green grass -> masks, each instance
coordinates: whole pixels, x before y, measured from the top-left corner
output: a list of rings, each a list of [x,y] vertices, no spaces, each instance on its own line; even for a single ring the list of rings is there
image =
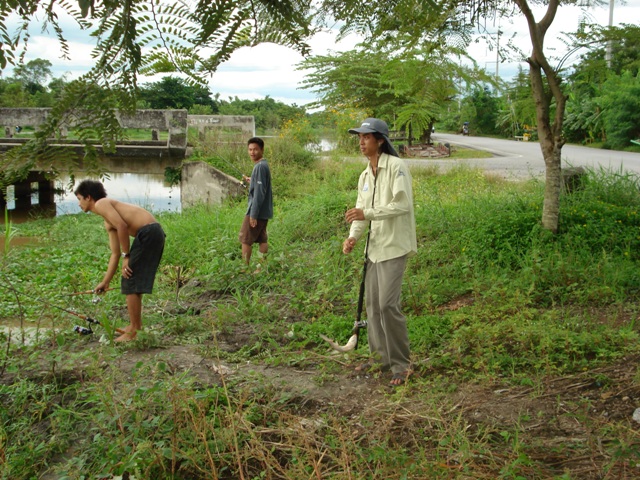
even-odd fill
[[[244,199],[231,200],[221,207],[197,207],[181,213],[157,214],[167,233],[167,244],[154,295],[145,297],[145,332],[135,344],[124,348],[84,343],[69,330],[78,319],[49,306],[54,304],[119,324],[126,316],[120,294],[111,291],[96,305],[84,296],[68,297],[63,294],[90,289],[101,279],[109,253],[101,219],[91,215],[71,215],[21,224],[19,234],[41,238],[40,243],[6,250],[2,263],[0,317],[38,326],[44,317],[59,328],[38,346],[4,344],[0,354],[0,471],[3,478],[35,478],[53,464],[60,478],[105,478],[110,474],[135,473],[137,478],[315,478],[313,465],[322,466],[321,478],[582,478],[550,468],[534,454],[537,447],[520,422],[497,431],[489,422],[472,427],[456,409],[452,394],[465,385],[542,388],[542,379],[580,375],[638,353],[637,300],[640,284],[640,195],[636,178],[613,172],[590,172],[580,191],[562,197],[560,234],[553,236],[539,228],[544,186],[536,181],[518,183],[502,181],[464,167],[444,173],[419,168],[413,172],[419,253],[409,261],[402,292],[415,366],[422,378],[407,392],[376,406],[375,414],[364,405],[323,405],[296,397],[255,377],[204,385],[151,354],[126,373],[117,365],[128,355],[182,345],[195,346],[204,360],[304,370],[319,385],[329,385],[342,375],[340,363],[325,356],[326,348],[317,341],[318,333],[345,339],[354,321],[363,254],[342,255],[341,245],[348,231],[343,212],[355,203],[355,187],[364,163],[329,160],[313,164],[285,155],[291,147],[278,146],[271,152],[276,214],[269,225],[270,247],[267,275],[243,275],[237,232],[246,207]],[[617,447],[604,441],[607,454],[638,460],[638,436],[622,422],[593,425],[594,436],[618,442]],[[558,447],[563,456],[590,454],[589,445]],[[241,338],[236,348],[218,348],[226,337]],[[618,467],[623,460],[611,460],[607,468]]]
[[[480,158],[489,158],[493,157],[493,154],[489,152],[483,150],[479,150],[457,146],[456,145],[454,150],[448,158],[455,159],[467,159],[471,158],[475,159]]]

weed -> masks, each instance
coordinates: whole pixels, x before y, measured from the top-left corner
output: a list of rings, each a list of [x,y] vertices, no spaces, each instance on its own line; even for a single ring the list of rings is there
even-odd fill
[[[357,180],[363,161],[311,161],[296,148],[274,141],[269,144],[277,208],[270,228],[269,272],[257,275],[243,273],[237,233],[247,205],[243,198],[218,207],[199,207],[157,215],[167,233],[167,246],[153,295],[145,296],[144,326],[134,343],[117,347],[71,333],[74,319],[49,307],[55,305],[97,317],[108,340],[112,340],[116,321],[125,316],[122,296],[105,294],[99,303],[62,294],[91,288],[102,275],[110,253],[101,221],[89,215],[70,215],[24,223],[20,233],[42,239],[31,247],[11,250],[2,264],[2,279],[15,289],[1,292],[0,317],[39,327],[38,345],[11,344],[5,334],[0,352],[0,477],[30,479],[49,474],[59,478],[106,477],[130,474],[140,478],[269,478],[579,478],[580,466],[563,472],[564,460],[545,461],[550,439],[533,436],[532,423],[556,433],[570,427],[577,430],[571,443],[553,443],[553,456],[586,459],[597,474],[631,478],[637,457],[637,433],[621,420],[593,413],[600,396],[588,397],[594,384],[633,398],[640,382],[637,368],[620,388],[618,369],[597,370],[638,354],[637,301],[639,280],[638,193],[633,178],[607,172],[589,172],[582,189],[562,198],[562,232],[554,236],[538,227],[544,192],[538,182],[507,183],[472,169],[455,168],[442,175],[434,169],[416,169],[413,180],[420,252],[408,262],[402,297],[417,375],[406,387],[389,394],[378,387],[389,382],[385,374],[355,379],[346,370],[368,353],[364,334],[358,350],[346,356],[329,355],[319,333],[346,342],[355,319],[363,255],[344,256],[340,247],[349,230],[343,213],[355,204]],[[554,402],[549,379],[566,380],[573,388],[551,408],[536,408],[510,422],[496,414],[487,421],[482,401]],[[204,139],[200,156],[244,172],[251,170],[244,147],[219,147]],[[168,350],[195,352],[195,360],[159,359]],[[511,392],[495,400],[496,388]],[[233,367],[214,371],[223,361]]]
[[[7,256],[10,250],[11,246],[11,241],[17,233],[17,229],[13,226],[11,220],[10,222],[8,210],[5,206],[4,213],[4,240],[3,238],[4,246],[4,253],[5,258]]]

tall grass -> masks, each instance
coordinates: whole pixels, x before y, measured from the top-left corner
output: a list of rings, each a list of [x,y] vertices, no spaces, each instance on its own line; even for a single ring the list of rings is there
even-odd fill
[[[175,372],[165,361],[144,360],[127,373],[116,367],[124,353],[112,347],[80,344],[68,327],[77,320],[46,308],[42,300],[116,320],[126,316],[120,296],[107,294],[99,305],[60,294],[90,288],[100,279],[110,253],[100,218],[79,214],[23,224],[20,234],[42,236],[43,243],[15,250],[1,274],[24,289],[24,306],[2,302],[0,316],[55,316],[61,326],[37,349],[8,347],[0,352],[6,373],[0,384],[0,436],[3,458],[0,469],[4,478],[34,478],[49,468],[61,478],[103,478],[128,472],[139,478],[328,478],[452,478],[452,464],[462,478],[562,478],[559,472],[528,457],[518,429],[495,433],[489,425],[470,429],[447,394],[461,381],[533,385],[540,377],[581,372],[638,351],[637,317],[639,197],[636,178],[616,173],[590,170],[581,190],[562,196],[560,233],[554,236],[539,228],[544,188],[538,181],[515,183],[488,177],[476,170],[461,167],[442,174],[433,169],[413,170],[419,253],[409,261],[403,289],[415,370],[425,377],[417,384],[413,406],[425,403],[417,416],[393,403],[365,405],[344,415],[346,408],[294,396],[256,378],[227,378],[216,384],[201,384],[188,373]],[[357,178],[365,164],[337,159],[309,163],[292,153],[279,159],[275,145],[271,164],[275,195],[275,217],[269,224],[270,250],[266,274],[243,274],[237,233],[246,208],[245,199],[231,200],[221,207],[198,207],[175,213],[157,214],[169,236],[154,295],[145,298],[145,333],[131,352],[154,345],[197,344],[203,359],[232,364],[262,364],[307,369],[320,384],[340,375],[339,362],[322,359],[325,350],[318,342],[318,333],[346,339],[354,319],[364,252],[343,256],[340,245],[349,232],[343,213],[355,203]],[[236,349],[221,348],[217,342],[239,330],[245,336]]]
[[[9,211],[5,206],[4,213],[4,250],[3,252],[6,257],[11,249],[11,242],[13,238],[17,235],[17,228],[14,226],[9,217]]]

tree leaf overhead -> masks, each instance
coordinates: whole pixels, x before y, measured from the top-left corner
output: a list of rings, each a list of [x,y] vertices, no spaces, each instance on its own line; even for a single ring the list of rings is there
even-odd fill
[[[0,2],[0,69],[22,65],[34,28],[54,32],[63,57],[69,58],[71,54],[69,42],[65,35],[63,18],[71,18],[88,37],[94,39],[93,66],[70,90],[63,91],[52,114],[48,136],[72,109],[80,109],[84,112],[99,111],[103,108],[135,110],[139,76],[176,72],[193,84],[204,84],[204,79],[211,74],[239,48],[269,42],[285,45],[306,53],[309,48],[305,41],[313,32],[309,19],[311,1],[273,0],[48,0],[19,1],[7,0]],[[38,141],[38,146],[21,148],[13,154],[12,165],[21,157],[25,163],[32,164],[34,151],[42,153],[46,146]],[[114,132],[110,122],[108,131],[98,137],[110,140],[104,146],[109,148],[112,143],[112,135],[121,136],[121,132]],[[85,143],[85,154],[93,158],[93,146]],[[102,111],[105,116],[113,118],[114,112]],[[112,98],[105,103],[105,96]]]

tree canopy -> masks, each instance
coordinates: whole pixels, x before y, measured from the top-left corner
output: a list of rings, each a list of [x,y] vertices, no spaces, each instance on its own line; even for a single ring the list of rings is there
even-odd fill
[[[535,123],[546,168],[545,197],[542,221],[544,228],[557,232],[561,183],[561,150],[566,140],[564,136],[565,111],[569,97],[561,70],[546,56],[545,39],[562,5],[587,5],[596,2],[571,0],[391,0],[371,0],[364,3],[351,0],[195,0],[191,1],[107,0],[24,1],[6,0],[0,4],[0,68],[21,63],[29,37],[29,26],[33,21],[56,32],[64,57],[70,53],[59,18],[59,12],[65,12],[96,39],[94,67],[85,76],[68,84],[61,93],[49,121],[26,148],[11,150],[29,164],[47,151],[48,139],[55,136],[59,122],[69,110],[90,106],[85,124],[103,130],[107,148],[118,131],[114,110],[136,108],[137,77],[141,74],[180,73],[196,85],[240,47],[265,42],[273,42],[294,47],[304,54],[309,52],[307,41],[318,28],[337,21],[343,35],[355,31],[364,38],[361,51],[355,53],[358,65],[346,65],[349,56],[317,59],[316,64],[337,85],[357,77],[356,67],[366,68],[374,76],[355,83],[357,92],[344,98],[349,101],[365,99],[382,112],[390,112],[391,98],[403,98],[406,104],[396,112],[399,123],[422,129],[434,120],[439,98],[446,98],[450,89],[445,75],[437,75],[437,52],[464,51],[474,31],[489,18],[519,15],[526,19],[532,47],[525,59],[529,66],[529,82],[535,107]],[[638,58],[633,37],[621,36],[617,42],[621,53],[616,61],[633,64],[624,57]],[[610,106],[635,94],[632,71],[623,95],[603,97],[598,105]],[[18,30],[10,30],[7,20],[11,14],[21,20]],[[380,52],[378,60],[387,65],[384,69],[372,59],[366,60],[364,53]],[[342,73],[331,72],[327,62],[341,62]],[[419,72],[414,78],[396,74],[406,69]],[[95,152],[87,144],[85,160],[95,158]],[[492,100],[477,90],[476,102]],[[603,115],[601,121],[620,121],[618,117]],[[23,164],[10,157],[4,165]],[[329,92],[316,82],[327,101]],[[621,129],[627,135],[634,134],[633,129]],[[608,77],[603,84],[615,85]]]
[[[69,111],[84,112],[80,123],[87,126],[87,134],[80,133],[81,140],[87,138],[89,131],[99,130],[106,150],[112,149],[120,132],[115,111],[136,109],[139,75],[179,72],[196,85],[212,72],[238,48],[266,42],[273,42],[293,47],[306,54],[309,48],[305,40],[314,32],[308,17],[312,0],[200,0],[189,2],[178,0],[157,1],[139,0],[69,0],[63,1],[35,0],[27,2],[20,0],[8,0],[0,3],[0,70],[12,65],[21,65],[30,36],[29,29],[32,23],[55,32],[63,57],[69,58],[70,48],[60,21],[62,14],[70,16],[82,30],[95,38],[94,65],[88,73],[66,85],[46,122],[34,136],[32,141],[20,148],[14,148],[2,158],[5,178],[20,177],[38,162],[53,166],[55,159],[73,169],[74,164],[50,148],[50,139],[57,137],[60,123]],[[100,170],[95,147],[86,141],[84,163]],[[17,30],[8,21],[17,17],[19,21]]]
[[[414,137],[427,142],[433,126],[449,103],[458,93],[458,86],[466,82],[486,81],[488,77],[478,70],[462,66],[454,60],[456,54],[461,55],[461,51],[417,47],[409,50],[396,50],[395,44],[388,44],[383,47],[379,44],[369,45],[361,44],[355,50],[338,54],[311,57],[301,63],[299,68],[311,71],[303,83],[304,88],[314,91],[319,98],[316,104],[334,109],[357,108],[370,115],[391,120],[397,129],[410,131]]]
[[[210,88],[197,84],[189,84],[179,77],[170,76],[166,76],[159,81],[146,84],[140,87],[139,98],[147,108],[158,109],[190,109],[195,105],[209,106],[211,113],[216,113],[218,110],[218,105],[212,98]]]

